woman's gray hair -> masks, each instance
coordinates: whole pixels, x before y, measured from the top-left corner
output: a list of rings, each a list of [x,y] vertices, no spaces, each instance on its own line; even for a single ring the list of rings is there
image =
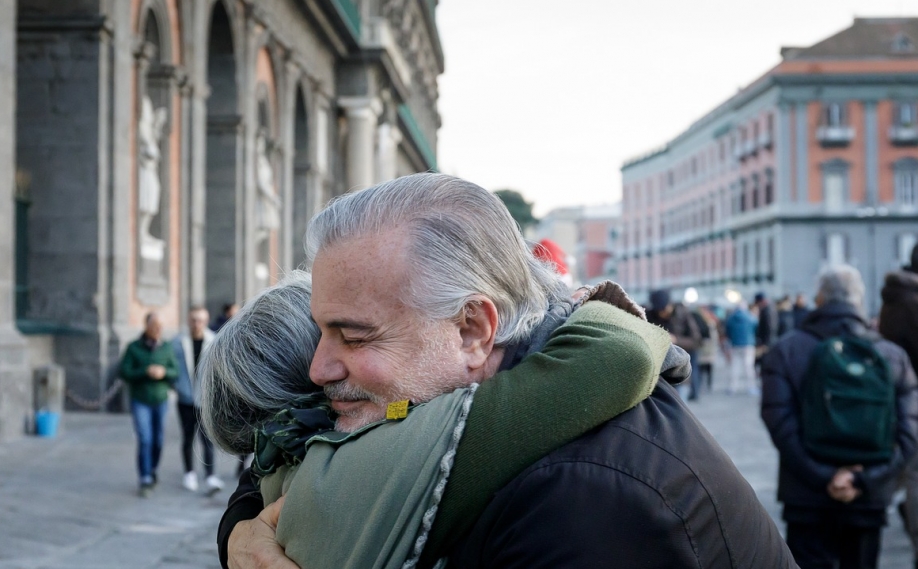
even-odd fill
[[[310,316],[311,278],[305,271],[293,271],[278,284],[263,291],[248,301],[219,331],[210,345],[202,354],[196,371],[202,394],[201,409],[203,426],[208,435],[219,447],[233,454],[247,454],[253,451],[254,430],[262,422],[290,405],[294,398],[320,389],[309,380],[309,368],[321,334]]]
[[[865,294],[865,286],[858,269],[846,264],[836,264],[825,267],[818,276],[818,288],[817,295],[824,304],[835,302],[847,303],[859,309],[863,309],[863,302]]]
[[[336,244],[362,237],[377,235],[393,228],[405,228],[410,236],[411,284],[401,301],[432,321],[456,318],[474,295],[482,295],[494,302],[498,313],[497,346],[527,338],[543,318],[550,304],[569,296],[569,292],[553,270],[535,258],[520,233],[517,224],[498,197],[477,185],[461,179],[441,174],[422,173],[402,177],[365,190],[343,195],[333,200],[310,221],[306,237],[306,264],[310,268],[318,253]]]

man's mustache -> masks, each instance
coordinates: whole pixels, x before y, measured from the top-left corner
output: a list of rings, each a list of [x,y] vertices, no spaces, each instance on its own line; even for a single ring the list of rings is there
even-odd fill
[[[326,397],[331,400],[344,401],[369,401],[375,404],[382,404],[386,401],[381,397],[346,381],[342,380],[325,385],[324,390]]]

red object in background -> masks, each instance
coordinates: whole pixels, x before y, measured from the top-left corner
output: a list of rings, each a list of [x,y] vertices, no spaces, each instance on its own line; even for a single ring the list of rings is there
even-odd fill
[[[565,260],[566,256],[564,252],[558,244],[549,239],[545,238],[535,245],[533,249],[533,253],[535,257],[541,260],[552,264],[557,272],[562,275],[567,275],[569,271]]]

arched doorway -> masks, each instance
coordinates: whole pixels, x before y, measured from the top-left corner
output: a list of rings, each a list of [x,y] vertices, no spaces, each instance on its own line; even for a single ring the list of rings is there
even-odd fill
[[[311,188],[310,178],[311,166],[309,136],[309,123],[305,95],[301,87],[297,87],[295,96],[293,138],[294,142],[293,155],[292,198],[292,226],[290,247],[294,266],[300,265],[305,259],[304,239],[306,227],[309,220],[315,212],[314,193]]]
[[[207,77],[210,93],[207,104],[205,239],[205,295],[207,308],[215,315],[223,304],[239,301],[243,290],[240,272],[241,234],[239,230],[240,203],[241,119],[238,108],[237,71],[231,20],[223,2],[218,0],[213,7],[208,38]]]

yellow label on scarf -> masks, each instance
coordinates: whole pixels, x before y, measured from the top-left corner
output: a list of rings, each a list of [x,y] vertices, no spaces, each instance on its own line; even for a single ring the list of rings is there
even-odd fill
[[[387,408],[386,417],[387,420],[402,419],[407,417],[409,401],[407,400],[401,400],[403,401],[398,401],[388,404]]]

